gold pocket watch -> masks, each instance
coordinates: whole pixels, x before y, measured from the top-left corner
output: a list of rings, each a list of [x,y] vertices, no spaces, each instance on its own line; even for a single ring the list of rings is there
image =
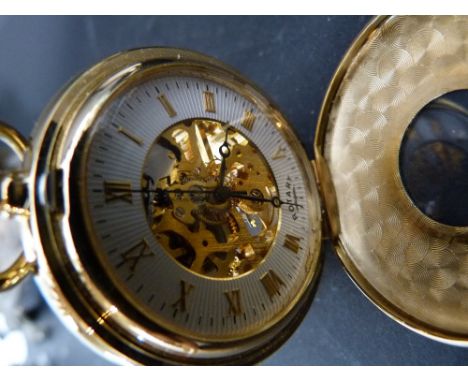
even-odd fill
[[[329,88],[318,123],[314,161],[310,161],[287,120],[258,88],[219,61],[190,51],[165,48],[144,48],[117,54],[97,64],[68,84],[44,112],[28,142],[8,126],[0,126],[0,138],[21,165],[7,166],[9,157],[2,160],[1,211],[6,225],[20,232],[24,251],[10,269],[0,274],[0,288],[11,288],[31,272],[49,304],[70,330],[111,360],[121,363],[242,364],[258,362],[273,352],[292,334],[309,308],[320,269],[323,230],[327,231],[348,273],[367,296],[386,313],[408,327],[430,337],[463,346],[468,339],[468,256],[467,225],[453,224],[418,203],[401,164],[406,161],[402,149],[415,140],[408,127],[425,105],[447,92],[468,88],[468,61],[463,59],[468,43],[467,19],[399,17],[374,19],[358,37],[343,60]],[[451,113],[464,114],[450,103]],[[462,128],[456,138],[464,139]]]

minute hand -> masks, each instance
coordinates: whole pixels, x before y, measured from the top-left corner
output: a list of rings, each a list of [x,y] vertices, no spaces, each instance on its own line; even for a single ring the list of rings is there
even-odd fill
[[[295,203],[287,202],[283,201],[278,197],[276,196],[270,199],[246,194],[246,192],[244,191],[231,191],[226,194],[230,197],[233,197],[241,199],[256,201],[261,202],[266,202],[271,203],[274,207],[278,208],[283,204],[296,206],[299,207],[303,207],[302,205]]]

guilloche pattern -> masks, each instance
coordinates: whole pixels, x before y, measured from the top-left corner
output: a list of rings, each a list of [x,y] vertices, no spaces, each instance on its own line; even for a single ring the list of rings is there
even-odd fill
[[[337,92],[329,119],[325,141],[325,156],[329,166],[337,198],[341,230],[339,240],[358,273],[352,274],[359,284],[368,283],[393,307],[385,309],[391,314],[402,317],[414,328],[451,334],[468,335],[468,228],[447,226],[430,219],[413,204],[404,187],[399,172],[399,150],[405,131],[417,113],[429,102],[447,92],[468,88],[468,17],[392,17],[372,33],[353,59]]]

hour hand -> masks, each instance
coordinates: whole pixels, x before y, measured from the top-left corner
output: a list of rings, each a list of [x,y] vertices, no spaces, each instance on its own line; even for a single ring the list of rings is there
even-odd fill
[[[218,187],[223,187],[224,183],[225,176],[226,170],[226,159],[230,156],[231,152],[231,150],[228,141],[228,135],[230,128],[229,126],[226,130],[225,140],[223,144],[219,147],[219,152],[221,156],[221,165],[219,175],[218,183]]]

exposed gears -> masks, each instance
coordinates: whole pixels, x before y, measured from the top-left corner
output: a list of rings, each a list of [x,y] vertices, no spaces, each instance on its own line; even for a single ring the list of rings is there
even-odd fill
[[[216,121],[196,119],[180,123],[166,130],[156,141],[147,160],[144,172],[155,181],[155,187],[165,193],[151,207],[149,218],[155,236],[170,256],[177,260],[180,264],[201,275],[219,278],[237,277],[255,268],[266,256],[275,236],[279,219],[279,210],[270,204],[230,196],[231,191],[242,192],[258,198],[267,198],[277,194],[277,188],[271,171],[266,161],[254,145],[235,129]],[[158,164],[152,163],[157,158]]]

